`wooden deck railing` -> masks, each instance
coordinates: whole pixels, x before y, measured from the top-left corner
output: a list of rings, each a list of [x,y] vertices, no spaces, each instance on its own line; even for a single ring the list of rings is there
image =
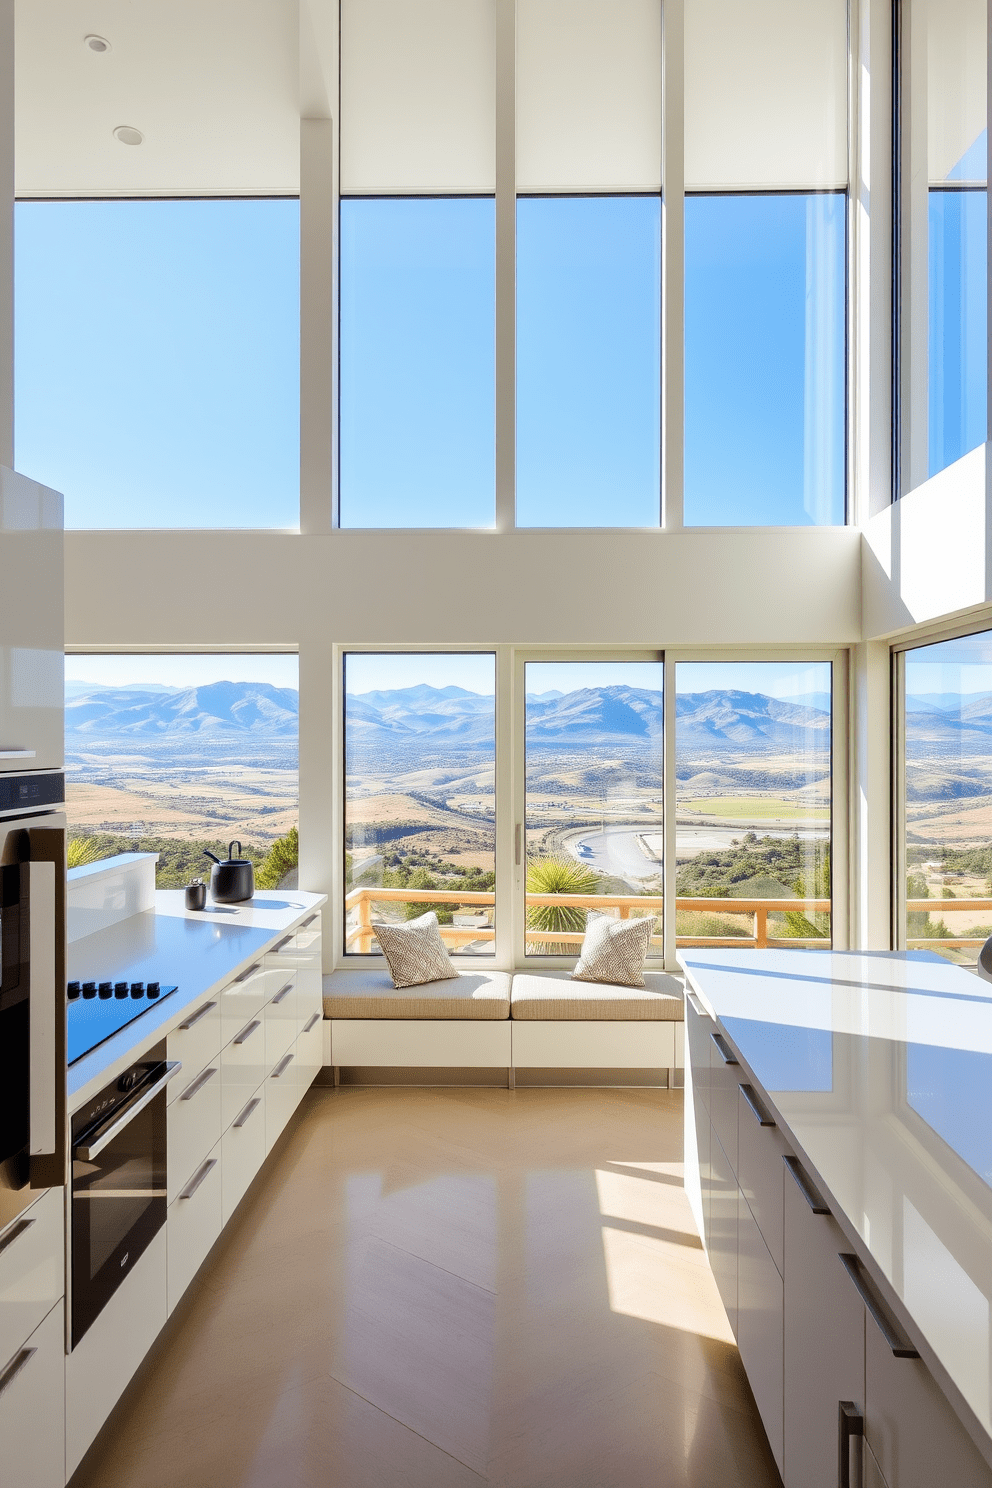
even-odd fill
[[[988,923],[992,925],[992,898],[952,899],[925,899],[913,898],[906,901],[907,913],[926,912],[937,920],[948,915],[981,913],[988,915]],[[924,949],[941,947],[962,949],[971,947],[980,948],[985,942],[986,936],[976,936],[961,935],[944,937],[907,937],[907,947]]]
[[[752,933],[725,937],[677,936],[679,946],[776,946],[793,947],[830,945],[829,937],[776,937],[769,934],[768,920],[769,914],[798,913],[830,913],[830,899],[799,900],[690,897],[676,896],[676,910],[697,911],[716,915],[752,916]],[[368,954],[373,944],[372,907],[374,903],[456,904],[461,907],[494,907],[494,891],[462,892],[438,889],[358,887],[351,890],[345,898],[349,921],[346,930],[346,948]],[[527,908],[555,906],[604,910],[615,909],[619,919],[628,919],[633,911],[652,911],[661,916],[660,896],[545,894],[528,892],[525,897]],[[492,927],[441,925],[442,938],[453,949],[475,942],[493,941],[496,935]],[[562,950],[580,945],[584,931],[545,931],[527,927],[527,943],[561,946]],[[660,950],[663,937],[654,934],[650,943]]]

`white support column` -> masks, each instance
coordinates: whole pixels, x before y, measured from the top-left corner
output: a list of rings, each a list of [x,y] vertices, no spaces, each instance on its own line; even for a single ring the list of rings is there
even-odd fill
[[[684,49],[683,0],[666,0],[663,9],[663,88],[662,293],[662,486],[661,523],[667,529],[683,527],[684,452]]]
[[[515,313],[515,77],[516,51],[515,0],[495,0],[496,45],[496,121],[495,374],[495,443],[496,529],[502,532],[511,531],[515,524],[515,444],[516,424],[515,401]]]
[[[514,653],[510,646],[498,646],[496,661],[495,860],[497,895],[495,949],[496,965],[501,968],[514,968],[517,953],[519,916],[523,912],[522,893],[515,861],[515,824],[523,819],[523,802],[517,797],[518,779],[524,773],[515,769],[517,726],[517,684]]]
[[[901,405],[899,430],[900,494],[913,490],[928,479],[929,432],[928,427],[929,224],[928,139],[928,16],[922,5],[903,0],[900,44],[901,108],[899,233],[900,277],[899,379]]]
[[[327,532],[337,525],[336,389],[337,373],[336,257],[334,247],[337,212],[335,124],[329,117],[300,120],[300,529],[309,534]]]
[[[13,443],[14,401],[13,371],[14,367],[13,328],[13,215],[15,182],[14,131],[15,118],[14,111],[15,80],[14,73],[14,0],[0,0],[0,464],[12,468],[14,460]]]
[[[343,777],[343,751],[340,706],[340,659],[334,656],[332,644],[319,634],[311,633],[301,639],[299,654],[299,834],[300,838],[299,883],[303,890],[328,894],[329,902],[323,914],[323,954],[325,971],[331,970],[339,950],[343,887],[343,840],[341,818],[340,788]]]
[[[663,832],[664,836],[663,869],[663,935],[665,968],[670,971],[677,970],[676,951],[676,914],[675,901],[677,828],[676,823],[676,661],[667,650],[664,657],[663,786]]]
[[[890,661],[888,646],[882,642],[865,642],[851,649],[853,710],[851,788],[852,830],[852,862],[851,945],[857,949],[886,950],[892,947],[892,831]]]

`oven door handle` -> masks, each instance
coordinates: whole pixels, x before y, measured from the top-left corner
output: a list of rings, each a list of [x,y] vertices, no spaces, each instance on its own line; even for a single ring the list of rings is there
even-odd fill
[[[138,1113],[163,1091],[164,1087],[182,1068],[181,1060],[164,1063],[161,1071],[149,1085],[142,1089],[135,1100],[128,1105],[122,1114],[115,1117],[108,1126],[98,1129],[94,1136],[84,1145],[76,1146],[73,1150],[73,1157],[82,1161],[91,1161],[128,1126]]]

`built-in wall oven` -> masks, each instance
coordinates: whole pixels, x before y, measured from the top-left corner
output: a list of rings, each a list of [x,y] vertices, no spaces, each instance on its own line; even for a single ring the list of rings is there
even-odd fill
[[[75,1347],[166,1221],[167,1197],[166,1148],[166,1085],[182,1066],[167,1060],[164,1040],[84,1105],[72,1118],[71,1261],[71,1347]]]

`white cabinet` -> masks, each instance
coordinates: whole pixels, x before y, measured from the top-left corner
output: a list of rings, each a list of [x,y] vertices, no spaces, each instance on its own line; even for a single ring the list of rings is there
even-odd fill
[[[222,1223],[226,1225],[258,1172],[266,1156],[266,1117],[265,1106],[266,1082],[245,1103],[223,1135],[221,1150],[222,1178]]]
[[[739,1192],[736,1176],[714,1129],[712,1133],[710,1147],[709,1227],[708,1248],[709,1259],[733,1332],[737,1334],[738,1282],[738,1214]]]
[[[302,1096],[295,1069],[296,1053],[295,1046],[286,1052],[277,1063],[266,1081],[265,1092],[266,1132],[266,1153],[270,1151],[287,1124]]]
[[[739,1082],[742,1078],[741,1067],[725,1038],[718,1032],[712,1031],[709,1038],[710,1054],[709,1081],[709,1107],[713,1130],[736,1177],[738,1161],[738,1130]]]
[[[199,1165],[169,1207],[167,1220],[168,1258],[168,1306],[171,1314],[222,1229],[222,1196],[221,1145],[219,1142]]]
[[[219,995],[221,1025],[220,1032],[220,1043],[225,1046],[250,1020],[258,1015],[274,988],[272,984],[272,974],[265,970],[262,958],[251,965],[223,989]]]
[[[227,1129],[265,1080],[269,1067],[266,1057],[265,1010],[259,1010],[258,1014],[242,1027],[220,1055],[221,1077],[221,1130]]]
[[[54,1189],[46,1192],[25,1210],[0,1233],[0,1366],[13,1355],[27,1337],[51,1311],[64,1294],[64,1190]]]
[[[323,1040],[322,1015],[320,1011],[313,1011],[302,1027],[297,1039],[296,1058],[296,1077],[302,1093],[307,1091],[322,1067],[323,1061]]]
[[[182,1065],[182,1073],[168,1084],[167,1102],[171,1103],[178,1099],[192,1077],[217,1057],[221,1047],[221,1018],[218,998],[207,998],[192,1007],[179,1025],[167,1037],[167,1058],[171,1061],[179,1060]]]
[[[266,1061],[270,1068],[276,1064],[294,1044],[299,1025],[296,992],[296,972],[291,972],[288,977],[279,979],[280,985],[265,1008],[265,1037]]]
[[[783,1467],[784,1419],[783,1381],[783,1281],[742,1193],[738,1211],[738,1274],[737,1337],[741,1356],[779,1472]]]
[[[0,1358],[0,1482],[7,1488],[63,1488],[66,1476],[65,1451],[65,1367],[63,1302],[59,1301],[11,1358]]]
[[[220,1063],[219,1059],[187,1081],[167,1112],[168,1132],[168,1200],[170,1204],[198,1166],[219,1140],[221,1133],[221,1092]]]
[[[841,1261],[840,1253],[847,1250],[843,1235],[805,1171],[795,1159],[790,1159],[784,1199],[784,1481],[787,1488],[838,1488],[839,1403],[849,1401],[863,1413],[865,1392],[865,1307]]]
[[[0,773],[62,768],[64,757],[64,596],[62,496],[23,476],[0,466],[0,714]]]
[[[786,1173],[783,1159],[789,1153],[786,1144],[761,1096],[745,1081],[739,1087],[738,1142],[738,1180],[743,1198],[749,1207],[770,1254],[780,1274],[784,1268],[784,1188]]]

